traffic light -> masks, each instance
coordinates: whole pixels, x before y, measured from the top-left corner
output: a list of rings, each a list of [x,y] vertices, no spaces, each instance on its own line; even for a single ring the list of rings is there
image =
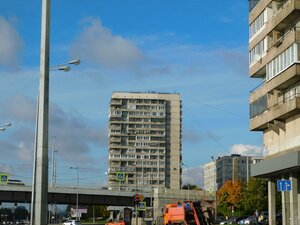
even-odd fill
[[[138,204],[140,202],[139,195],[137,192],[135,195],[135,203]]]

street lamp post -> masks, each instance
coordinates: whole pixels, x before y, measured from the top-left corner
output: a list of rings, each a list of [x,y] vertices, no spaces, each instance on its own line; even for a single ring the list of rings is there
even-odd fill
[[[76,220],[79,220],[78,206],[78,202],[79,198],[78,199],[79,195],[79,167],[70,167],[70,169],[75,169],[77,172],[77,186],[76,201]]]
[[[48,202],[47,198],[48,192],[48,135],[49,113],[49,70],[61,70],[65,72],[69,72],[71,68],[70,65],[79,65],[81,61],[78,59],[72,60],[65,64],[60,65],[56,66],[50,68],[48,60],[46,56],[42,56],[42,52],[43,46],[41,48],[41,66],[40,85],[37,100],[36,125],[35,143],[34,152],[33,175],[32,184],[31,209],[31,213],[30,224],[35,225],[46,224],[47,220]],[[52,188],[53,182],[56,182],[56,171],[53,171],[52,175],[51,186]],[[46,7],[51,7],[48,5],[44,7],[44,4],[50,4],[43,1],[43,11],[44,10],[47,11],[50,9],[44,9]],[[43,27],[46,22],[42,21],[42,35],[43,33]],[[54,151],[52,157],[52,161],[54,158]],[[43,21],[44,19],[44,11],[43,12]],[[42,38],[42,46],[44,42]],[[44,53],[49,56],[49,53]]]
[[[214,184],[215,198],[215,219],[217,219],[217,191],[218,187],[217,178],[217,163],[214,157],[212,155],[211,158],[215,166],[215,180]]]
[[[49,59],[50,37],[50,0],[42,0],[42,15],[41,38],[40,61],[40,82],[39,87],[37,123],[36,148],[35,160],[34,164],[35,176],[33,179],[34,187],[33,186],[34,191],[31,196],[34,196],[34,200],[33,204],[34,209],[32,213],[34,218],[31,220],[31,224],[38,225],[47,225],[48,203],[48,141],[49,101]]]
[[[34,167],[34,173],[32,189],[33,189],[32,196],[32,200],[33,210],[31,213],[31,225],[47,225],[48,197],[48,141],[49,107],[49,65],[50,33],[50,0],[42,0],[41,36],[40,57],[40,76],[38,101],[37,120],[36,143]]]
[[[55,168],[55,154],[57,151],[55,148],[55,138],[57,137],[53,136],[52,139],[52,166],[51,170],[52,168],[51,179],[51,187],[54,187],[55,179],[55,171],[56,173]]]
[[[4,131],[8,128],[6,127],[9,127],[13,124],[9,123],[7,123],[5,124],[0,127],[0,131]]]

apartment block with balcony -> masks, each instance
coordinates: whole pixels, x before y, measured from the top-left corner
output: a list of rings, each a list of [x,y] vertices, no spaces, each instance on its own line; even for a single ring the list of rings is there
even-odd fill
[[[259,131],[263,133],[264,161],[252,167],[252,172],[253,176],[268,178],[269,202],[269,216],[270,220],[269,224],[275,224],[276,215],[275,200],[276,184],[278,180],[285,179],[292,181],[292,190],[288,192],[282,192],[282,212],[284,224],[288,225],[291,224],[295,225],[299,224],[300,200],[299,190],[300,164],[300,49],[300,0],[249,0],[249,72],[251,78],[261,79],[261,85],[250,92],[250,129],[253,131]]]
[[[108,185],[110,189],[143,190],[148,190],[154,188],[161,188],[180,189],[181,185],[181,162],[182,158],[181,153],[182,146],[181,142],[182,136],[182,116],[180,95],[176,94],[149,92],[151,93],[133,92],[114,92],[111,98],[109,116],[109,154],[108,177]],[[117,179],[118,174],[125,175],[123,180]]]
[[[227,180],[234,181],[247,181],[251,175],[250,166],[259,162],[263,160],[263,156],[243,156],[239,154],[232,154],[229,156],[225,156],[219,157],[211,162],[204,165],[204,184],[205,190],[212,190],[220,189],[224,184]]]

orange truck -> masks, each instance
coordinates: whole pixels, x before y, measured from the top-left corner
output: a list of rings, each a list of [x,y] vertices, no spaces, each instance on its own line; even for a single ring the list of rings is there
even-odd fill
[[[121,220],[117,221],[113,221],[111,218],[108,222],[109,223],[105,223],[105,225],[125,225],[125,221]]]
[[[164,225],[208,225],[213,224],[210,222],[212,218],[206,218],[203,213],[200,202],[184,201],[186,202],[175,204],[167,204],[164,209],[163,215],[164,221]]]

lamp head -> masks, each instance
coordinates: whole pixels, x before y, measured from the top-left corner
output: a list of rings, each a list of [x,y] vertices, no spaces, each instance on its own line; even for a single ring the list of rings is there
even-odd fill
[[[57,70],[61,70],[65,72],[69,72],[71,69],[71,67],[69,66],[61,66],[57,68],[59,69]]]
[[[68,62],[68,64],[77,65],[78,65],[82,62],[81,61],[80,59],[74,59],[76,60],[72,60]]]

